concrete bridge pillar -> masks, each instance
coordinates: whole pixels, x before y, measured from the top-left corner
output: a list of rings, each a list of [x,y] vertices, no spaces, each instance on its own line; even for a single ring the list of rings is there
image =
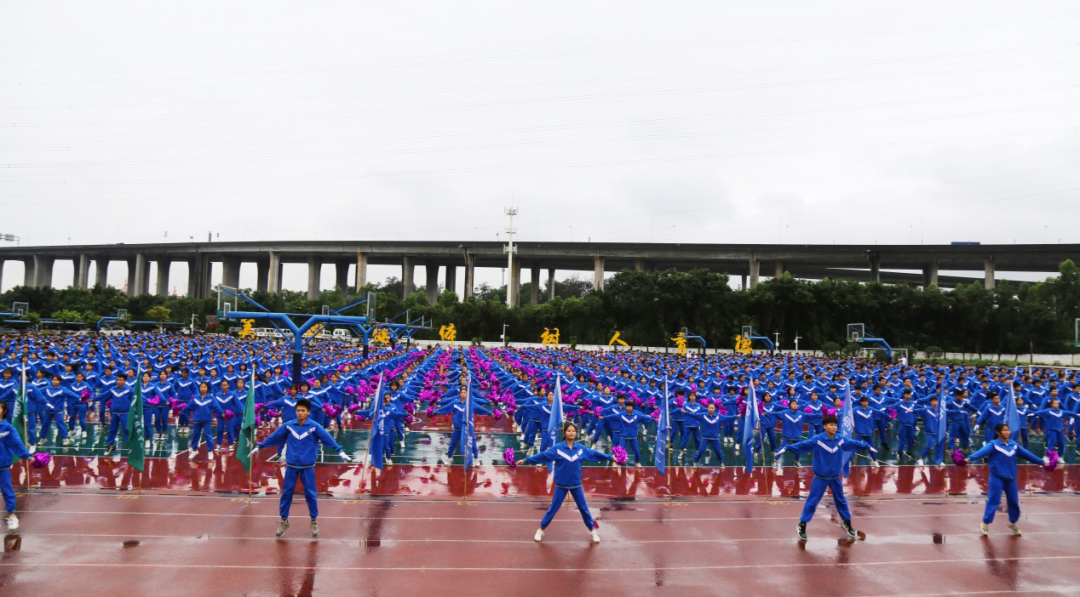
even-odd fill
[[[149,265],[145,254],[140,253],[135,255],[134,260],[129,260],[128,285],[128,296],[139,296],[148,294],[149,283],[148,282],[148,269]]]
[[[929,286],[938,284],[938,262],[932,262],[923,267],[923,285],[924,289],[928,288]]]
[[[242,263],[240,257],[228,256],[230,257],[223,257],[223,264],[222,284],[229,287],[235,288],[239,288],[240,270]]]
[[[605,258],[602,256],[596,256],[594,259],[594,289],[601,291],[604,289],[604,270]]]
[[[634,261],[634,271],[644,271],[645,269],[644,260],[640,258],[636,258]]]
[[[270,251],[269,256],[267,270],[267,290],[272,293],[280,293],[282,286],[281,276],[282,274],[282,266],[280,253],[275,251]]]
[[[39,256],[35,255],[33,259],[35,263],[34,268],[35,273],[34,286],[43,288],[52,286],[52,278],[54,259],[50,257]]]
[[[0,291],[2,291],[3,281],[3,272],[5,260],[1,259],[0,260]]]
[[[995,264],[993,256],[986,256],[984,263],[984,287],[988,290],[993,290],[995,287]]]
[[[868,258],[870,265],[870,281],[880,283],[881,279],[880,272],[880,255],[876,253],[869,253]]]
[[[89,256],[86,254],[80,254],[75,262],[75,286],[84,289],[89,287]]]
[[[548,300],[553,300],[555,297],[555,268],[548,268]]]
[[[466,253],[465,258],[464,287],[463,290],[463,300],[466,300],[470,298],[474,295],[475,281],[474,274],[475,276],[475,257]]]
[[[335,287],[340,289],[343,293],[348,294],[350,289],[348,273],[350,262],[348,261],[337,261],[335,264]]]
[[[752,256],[749,260],[748,264],[749,276],[749,287],[743,287],[747,289],[755,287],[759,283],[760,271],[760,261],[756,259],[756,256]]]
[[[456,265],[450,264],[445,264],[445,290],[448,291],[456,292]]]
[[[98,256],[100,257],[95,258],[95,286],[99,286],[103,288],[107,287],[107,277],[109,265],[109,258]]]
[[[507,290],[509,297],[509,306],[516,307],[520,305],[521,271],[521,265],[520,260],[515,259],[512,264]]]
[[[784,263],[780,260],[775,260],[774,278],[778,278],[782,277],[784,270]]]
[[[307,296],[308,300],[317,300],[321,288],[321,271],[322,263],[320,258],[315,255],[310,255],[307,260],[308,266],[308,273]]]
[[[268,289],[270,271],[270,264],[268,259],[256,259],[257,282],[256,280],[256,291],[261,292],[266,292]]]
[[[429,261],[425,263],[426,284],[425,285],[426,295],[429,303],[433,305],[437,303],[439,294],[438,277],[440,266],[437,262]]]
[[[365,286],[367,283],[367,271],[368,259],[367,255],[361,252],[357,252],[355,286],[356,292],[359,292],[361,287]]]
[[[209,298],[210,292],[210,273],[211,265],[208,256],[200,254],[189,260],[188,298],[202,299]]]
[[[164,258],[157,259],[156,286],[156,294],[159,296],[168,296],[169,292],[169,281],[171,265],[171,260]]]
[[[530,304],[535,305],[539,304],[541,272],[541,268],[534,263],[530,268],[531,276]]]
[[[23,286],[30,287],[34,287],[36,284],[36,268],[35,270],[36,260],[33,258],[27,258],[23,260],[24,264],[24,277]]]
[[[402,299],[405,299],[415,291],[414,274],[415,264],[414,259],[408,256],[403,256],[402,261]]]

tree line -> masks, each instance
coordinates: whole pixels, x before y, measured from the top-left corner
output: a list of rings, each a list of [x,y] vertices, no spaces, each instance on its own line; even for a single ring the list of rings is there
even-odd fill
[[[505,325],[508,342],[537,342],[545,328],[560,330],[562,344],[606,344],[616,331],[633,346],[669,346],[681,327],[704,338],[711,348],[730,348],[743,325],[753,325],[759,333],[770,336],[779,331],[781,345],[788,349],[797,335],[800,349],[831,349],[843,345],[846,323],[862,323],[893,346],[925,351],[927,347],[986,355],[1026,353],[1070,353],[1074,351],[1074,322],[1080,315],[1080,269],[1070,260],[1060,265],[1059,276],[1035,283],[1000,282],[989,291],[979,281],[953,290],[827,279],[812,282],[789,276],[765,280],[748,291],[733,291],[727,275],[702,270],[624,271],[607,280],[603,292],[576,278],[556,282],[552,300],[549,287],[540,292],[541,302],[510,309],[505,304],[506,288],[479,287],[475,296],[463,302],[454,291],[440,292],[436,305],[429,304],[424,287],[402,300],[400,280],[393,278],[360,290],[377,294],[377,319],[428,317],[434,321],[434,329],[418,331],[415,338],[437,339],[440,325],[454,323],[458,341],[499,341]],[[0,305],[7,307],[16,301],[29,303],[35,315],[88,324],[127,308],[132,320],[169,320],[187,323],[193,314],[199,327],[205,327],[207,315],[215,315],[216,300],[151,296],[130,297],[114,287],[88,289],[14,288],[0,295]],[[338,289],[323,292],[317,300],[308,300],[305,293],[285,290],[279,293],[249,292],[251,297],[274,312],[319,313],[323,305],[339,309],[353,299],[354,294]],[[526,282],[520,296],[527,303],[531,289]]]

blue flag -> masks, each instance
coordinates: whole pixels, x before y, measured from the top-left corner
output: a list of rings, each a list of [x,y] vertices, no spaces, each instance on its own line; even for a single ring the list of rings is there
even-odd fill
[[[743,424],[743,436],[742,441],[746,459],[746,467],[745,472],[750,474],[753,470],[753,452],[755,433],[759,425],[759,421],[758,404],[754,382],[751,380],[749,385],[750,389],[749,398],[747,405],[746,413]]]
[[[372,466],[382,472],[384,461],[384,442],[389,440],[386,439],[385,419],[382,415],[382,401],[383,375],[380,373],[379,382],[373,400],[372,418],[373,422],[372,430],[368,449]]]
[[[552,447],[558,443],[558,434],[563,422],[562,394],[561,389],[561,374],[557,374],[555,382],[554,398],[549,418],[545,432],[547,433]],[[549,471],[553,472],[554,461],[549,464]]]
[[[845,387],[845,396],[839,419],[839,429],[838,436],[849,438],[853,438],[854,434],[854,420],[850,380]],[[846,478],[850,473],[850,469],[851,461],[854,456],[854,452],[845,450],[842,457],[842,476]]]
[[[1007,401],[1005,412],[1005,422],[1009,427],[1011,432],[1017,433],[1020,427],[1019,415],[1017,406],[1015,392],[1011,383],[1010,384],[1010,399],[1005,400]]]
[[[657,431],[654,450],[654,465],[661,476],[666,474],[667,445],[669,434],[669,390],[667,377],[664,378],[664,389],[663,404],[660,413],[660,417],[657,424]]]
[[[941,384],[939,394],[939,403],[938,410],[936,414],[937,426],[937,435],[935,439],[937,445],[940,447],[944,446],[948,429],[947,410],[947,394],[945,384]]]
[[[464,435],[463,440],[464,446],[463,450],[464,462],[464,467],[467,469],[473,465],[474,453],[476,450],[475,431],[474,408],[474,400],[471,395],[471,374],[467,374],[467,392],[465,408],[465,419],[462,431]]]

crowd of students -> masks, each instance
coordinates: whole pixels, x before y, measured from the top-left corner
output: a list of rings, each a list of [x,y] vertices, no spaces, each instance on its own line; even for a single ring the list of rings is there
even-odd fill
[[[784,454],[811,451],[806,439],[824,435],[850,395],[855,425],[845,449],[861,449],[873,465],[891,451],[903,462],[943,464],[942,444],[968,453],[980,434],[987,447],[1000,440],[1006,400],[1015,401],[1022,424],[1010,433],[1026,451],[1031,434],[1045,436],[1045,450],[1064,451],[1069,441],[1076,450],[1076,418],[1080,404],[1080,379],[1075,372],[1061,369],[918,364],[911,366],[793,355],[716,355],[698,359],[644,352],[590,353],[564,350],[481,348],[384,349],[364,359],[361,350],[344,342],[313,343],[306,354],[300,380],[289,376],[292,352],[282,344],[266,340],[247,341],[223,337],[185,337],[149,334],[111,337],[0,338],[0,401],[9,420],[25,379],[28,427],[17,432],[31,444],[64,446],[97,424],[108,455],[124,440],[136,385],[141,395],[148,444],[190,434],[190,451],[223,449],[236,443],[245,397],[251,388],[263,425],[278,429],[262,445],[280,447],[272,459],[293,457],[306,462],[308,447],[288,440],[318,427],[307,436],[340,453],[340,446],[321,433],[360,419],[374,419],[371,451],[391,460],[411,427],[438,416],[451,415],[453,427],[447,458],[476,451],[472,416],[508,417],[530,456],[521,461],[536,465],[551,461],[564,430],[553,428],[552,410],[558,398],[564,419],[573,423],[572,451],[585,459],[607,460],[597,447],[622,448],[639,468],[653,443],[647,440],[665,408],[670,416],[670,444],[675,463],[696,466],[714,457],[722,467],[725,443],[738,452],[749,405],[757,402],[760,429],[752,448],[764,464],[766,442],[778,467]],[[943,398],[948,419],[946,442],[933,441],[939,425],[933,424]],[[306,469],[314,463],[295,466],[307,491]],[[916,438],[922,435],[927,447],[915,456]],[[815,467],[827,458],[815,451]]]

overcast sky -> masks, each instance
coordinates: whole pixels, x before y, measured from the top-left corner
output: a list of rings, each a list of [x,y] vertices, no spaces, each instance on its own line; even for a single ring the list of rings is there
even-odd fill
[[[1075,0],[1011,1],[714,0],[679,2],[206,2],[3,2],[0,6],[0,232],[20,235],[22,244],[178,242],[220,234],[220,240],[359,239],[505,240],[504,206],[517,205],[520,240],[837,243],[1078,242],[1080,217],[1080,5]],[[285,286],[303,288],[306,266],[286,266]],[[22,282],[21,263],[5,265],[3,289]],[[175,265],[171,285],[186,291],[186,266]],[[109,282],[123,286],[125,265],[113,264]],[[71,277],[70,264],[56,264],[56,285]],[[391,267],[373,267],[372,279],[401,273]],[[255,285],[254,265],[243,268],[242,285]],[[487,270],[478,279],[499,284],[499,270]],[[323,286],[334,283],[328,266]]]

